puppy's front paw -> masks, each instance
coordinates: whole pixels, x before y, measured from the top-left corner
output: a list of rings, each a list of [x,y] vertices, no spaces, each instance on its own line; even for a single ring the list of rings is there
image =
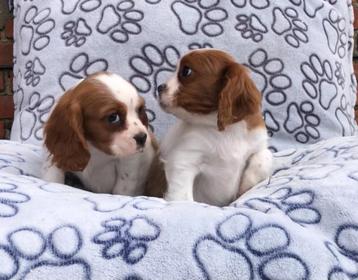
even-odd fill
[[[170,201],[194,201],[192,193],[180,192],[167,192],[164,197],[165,200]]]
[[[254,186],[260,182],[266,179],[271,176],[272,172],[272,154],[267,148],[257,153],[252,156],[248,165],[242,177],[242,181],[241,182],[239,191],[239,195],[241,195]]]

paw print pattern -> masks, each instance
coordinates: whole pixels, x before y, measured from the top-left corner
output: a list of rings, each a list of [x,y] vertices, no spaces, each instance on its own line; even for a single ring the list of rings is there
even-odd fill
[[[357,81],[354,73],[353,72],[350,76],[350,89],[353,94],[354,95],[355,95],[357,88]]]
[[[346,112],[349,112],[349,108],[353,108],[353,105],[348,102],[346,96],[344,95],[343,94],[340,100],[340,106],[336,109],[335,114],[336,117],[341,127],[342,131],[342,136],[351,135],[353,135],[355,130],[356,130],[355,121],[352,116],[351,116]]]
[[[277,35],[284,36],[285,41],[291,46],[295,48],[299,47],[301,43],[308,43],[308,37],[306,33],[308,30],[307,24],[300,19],[298,13],[295,9],[291,8],[287,8],[283,10],[277,7],[273,9],[273,20],[272,29]]]
[[[50,19],[51,10],[50,8],[46,8],[40,11],[39,12],[37,6],[31,6],[26,12],[24,18],[24,23],[20,28],[21,50],[22,55],[28,55],[32,49],[39,51],[47,47],[50,42],[50,38],[49,34],[55,27],[55,22],[51,17]]]
[[[144,94],[152,91],[152,95],[156,97],[156,88],[160,83],[165,81],[168,76],[175,71],[177,61],[180,57],[179,51],[173,46],[168,46],[161,50],[156,46],[152,44],[145,44],[141,50],[141,54],[131,57],[129,62],[130,66],[136,73],[130,77],[131,84],[134,84],[138,91]],[[195,48],[197,46],[191,45]]]
[[[205,48],[213,48],[213,45],[209,43],[191,43],[188,48],[190,49],[188,50],[193,50]]]
[[[337,230],[335,237],[334,243],[330,242],[325,242],[326,247],[335,259],[337,264],[331,269],[328,275],[327,279],[331,280],[340,279],[356,279],[358,276],[358,225],[354,224],[342,224]]]
[[[92,30],[91,28],[86,22],[83,18],[79,18],[76,22],[72,20],[65,23],[63,33],[61,34],[61,38],[66,41],[65,42],[66,46],[69,46],[74,45],[75,47],[79,47],[86,43],[86,38],[92,34]]]
[[[295,275],[295,279],[308,279],[310,273],[307,266],[299,256],[289,251],[291,240],[290,236],[284,228],[277,224],[265,224],[258,226],[254,226],[250,217],[241,213],[236,213],[222,220],[217,226],[215,234],[208,234],[198,239],[194,246],[193,251],[194,258],[202,274],[205,279],[221,279],[223,274],[228,279],[254,279],[254,271],[258,271],[262,279],[276,279],[277,271],[282,271],[282,267],[290,266],[290,275]],[[214,255],[220,258],[221,262],[212,262],[210,261]],[[268,242],[268,237],[273,237]],[[251,260],[255,259],[255,263]],[[231,266],[234,262],[235,266]]]
[[[224,21],[228,18],[228,14],[226,10],[220,7],[219,6],[220,1],[201,0],[193,0],[191,1],[175,1],[171,4],[171,8],[178,21],[180,30],[184,33],[188,35],[193,35],[198,33],[199,29],[207,36],[210,37],[215,37],[223,34],[224,30],[222,23]]]
[[[323,1],[327,2],[332,5],[336,4],[338,0],[325,0]]]
[[[270,3],[271,0],[231,0],[231,2],[234,6],[238,8],[242,8],[246,6],[249,1],[251,5],[252,6],[257,9],[264,9],[268,7],[269,7]]]
[[[282,187],[265,197],[261,198],[255,198],[247,200],[244,204],[246,207],[260,211],[266,213],[270,211],[278,209],[282,211],[293,221],[301,225],[316,224],[320,222],[321,218],[321,214],[313,205],[315,194],[310,190],[293,191],[293,189],[289,187]]]
[[[22,110],[24,101],[24,91],[22,86],[22,82],[23,76],[20,70],[19,69],[15,75],[14,73],[15,78],[14,81],[15,81],[13,97],[14,95],[14,109],[15,113],[19,113]]]
[[[141,33],[142,29],[139,23],[144,18],[144,14],[142,11],[134,9],[135,5],[134,0],[126,0],[119,2],[117,6],[111,4],[104,7],[101,13],[100,19],[96,27],[97,31],[102,34],[108,34],[109,32],[109,37],[115,42],[120,43],[124,43],[128,41],[130,35],[137,35]]]
[[[68,15],[73,13],[77,8],[79,6],[81,11],[84,12],[88,13],[93,11],[100,7],[102,3],[102,0],[77,0],[71,1],[61,0],[61,10],[63,14]]]
[[[323,8],[324,5],[325,4],[320,1],[302,0],[290,0],[291,3],[297,6],[303,6],[304,12],[305,10],[306,15],[312,18],[315,18],[316,15],[319,10]]]
[[[346,20],[344,17],[340,17],[337,13],[333,8],[329,13],[328,17],[323,19],[323,25],[326,37],[329,48],[333,54],[339,53],[338,54],[341,59],[346,55],[346,52],[348,40],[348,36],[346,32],[345,33],[346,27]]]
[[[283,73],[284,69],[284,64],[282,60],[278,58],[269,58],[267,52],[263,49],[259,48],[252,53],[249,57],[248,66],[251,70],[252,77],[256,82],[258,88],[263,94],[265,102],[272,106],[278,106],[284,104],[287,99],[287,95],[286,90],[292,86],[292,82],[290,77]],[[278,121],[276,121],[272,113],[267,110],[264,113],[265,120],[270,136],[281,129]]]
[[[17,166],[13,166],[15,165],[26,164],[26,160],[22,157],[21,153],[16,152],[10,153],[12,152],[8,152],[2,151],[0,157],[0,171],[4,171],[11,174],[20,175],[27,175],[32,176],[29,174],[25,173],[23,169],[22,169]]]
[[[312,102],[308,101],[304,101],[299,105],[295,103],[288,104],[287,112],[287,116],[284,123],[284,127],[286,131],[294,135],[297,142],[302,143],[306,143],[311,139],[316,140],[320,138],[319,123],[320,125],[321,121],[318,115],[314,113],[314,106]]]
[[[30,95],[28,104],[20,114],[20,134],[21,140],[25,141],[29,139],[30,137],[34,136],[36,139],[41,141],[43,138],[43,126],[47,119],[50,111],[55,102],[54,97],[49,95],[47,96],[41,97],[40,93],[34,92]]]
[[[311,149],[306,150],[303,152],[296,155],[292,158],[291,165],[296,165],[300,163],[307,163],[310,161],[314,161],[319,162],[327,157],[329,157],[336,162],[337,160],[341,160],[345,161],[350,160],[355,160],[358,155],[358,145],[352,144],[346,144],[348,145],[340,146],[334,145],[327,147],[315,147]],[[331,172],[332,170],[328,171]]]
[[[77,255],[82,248],[83,242],[80,231],[74,225],[64,225],[55,229],[47,236],[38,229],[30,227],[23,227],[9,233],[7,237],[7,245],[0,244],[0,254],[2,257],[2,266],[0,266],[0,274],[3,279],[11,279],[16,276],[22,279],[39,279],[43,278],[43,269],[46,269],[47,273],[57,273],[59,268],[70,279],[90,279],[91,269],[88,263]],[[31,244],[31,251],[28,245]]]
[[[161,2],[161,0],[144,0],[149,4],[157,4]]]
[[[30,85],[34,87],[38,85],[41,79],[41,76],[45,74],[46,72],[46,68],[42,63],[38,57],[34,57],[36,59],[27,61],[26,66],[25,64],[26,69],[24,77],[26,85],[28,86]]]
[[[104,59],[96,59],[90,60],[88,53],[81,52],[76,55],[72,58],[69,66],[69,70],[62,73],[59,78],[59,83],[63,91],[65,91],[73,86],[79,82],[79,81],[87,76],[99,71],[106,71],[108,68],[108,62]]]
[[[238,22],[238,24],[234,28],[240,32],[242,37],[246,39],[252,39],[255,43],[259,42],[263,40],[263,34],[267,33],[268,31],[267,27],[263,24],[261,20],[254,14],[252,14],[249,16],[242,14],[243,15],[238,15],[236,18]]]
[[[302,83],[303,88],[308,96],[313,99],[318,99],[319,103],[323,109],[328,110],[334,100],[338,94],[338,88],[334,80],[334,76],[333,69],[332,65],[327,59],[323,60],[316,54],[311,54],[308,62],[303,62],[301,65],[301,71],[305,78]]]
[[[138,216],[129,220],[122,218],[113,218],[102,223],[104,230],[93,237],[93,242],[102,246],[103,247],[101,251],[103,259],[112,259],[120,256],[126,264],[134,265],[143,259],[147,253],[150,243],[158,238],[160,234],[160,227],[151,220],[143,216]]]
[[[18,188],[15,184],[11,183],[1,183],[0,186],[0,220],[3,218],[8,218],[17,215],[17,214],[19,210],[19,204],[25,203],[29,201],[32,199],[28,195],[17,190]],[[0,274],[1,276],[1,271]]]
[[[110,199],[104,200],[95,196],[91,197],[84,198],[84,200],[92,204],[94,211],[104,213],[114,212],[118,210],[122,209],[126,207],[132,207],[138,210],[145,211],[153,209],[160,209],[166,207],[166,203],[159,199],[144,197],[133,199],[121,197],[122,198],[116,198],[112,196],[109,196]]]
[[[336,67],[334,73],[335,76],[338,84],[343,90],[345,88],[345,84],[346,78],[345,80],[345,75],[342,63],[338,61],[335,62]]]

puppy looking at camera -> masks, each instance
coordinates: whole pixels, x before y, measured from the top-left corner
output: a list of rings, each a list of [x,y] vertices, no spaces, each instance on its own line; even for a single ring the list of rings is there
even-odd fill
[[[261,94],[249,76],[247,69],[235,61],[233,57],[222,51],[211,49],[203,49],[190,52],[181,58],[177,66],[175,74],[167,82],[158,87],[159,101],[162,108],[180,119],[168,133],[161,143],[161,155],[164,165],[166,179],[168,184],[165,196],[167,200],[193,200],[219,206],[227,205],[256,184],[271,175],[272,155],[267,146],[268,137],[261,111]]]
[[[43,179],[53,182],[64,183],[65,172],[72,172],[80,179],[87,190],[95,192],[129,195],[143,195],[149,169],[155,156],[155,139],[149,131],[144,99],[138,95],[136,89],[121,77],[110,72],[100,72],[89,76],[67,91],[58,101],[44,127],[44,142],[49,154],[48,159],[44,167]]]

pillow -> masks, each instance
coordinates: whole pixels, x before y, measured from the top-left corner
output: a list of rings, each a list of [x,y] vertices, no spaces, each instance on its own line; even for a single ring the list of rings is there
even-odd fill
[[[11,139],[39,145],[42,141],[42,127],[56,99],[68,88],[80,79],[96,71],[107,70],[116,72],[132,82],[146,99],[150,123],[156,134],[161,138],[175,119],[160,110],[155,98],[157,85],[164,81],[175,68],[177,59],[190,49],[213,47],[228,51],[251,70],[252,76],[263,96],[263,113],[271,138],[271,147],[275,150],[306,144],[333,137],[355,134],[354,110],[356,86],[352,63],[353,37],[353,11],[351,1],[325,0],[293,0],[283,1],[261,0],[182,0],[172,1],[150,0],[141,1],[125,0],[108,1],[96,0],[26,1],[14,0],[15,26],[14,98],[16,109]]]

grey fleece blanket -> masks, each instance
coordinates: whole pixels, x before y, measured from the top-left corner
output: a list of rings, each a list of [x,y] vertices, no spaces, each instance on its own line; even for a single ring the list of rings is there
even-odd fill
[[[300,150],[290,149],[275,154],[275,172],[271,179],[258,185],[228,207],[220,208],[197,203],[168,203],[163,200],[145,197],[129,197],[90,193],[63,185],[45,182],[37,178],[41,161],[41,150],[35,146],[2,141],[0,147],[0,279],[163,279],[298,279],[332,280],[343,279],[358,279],[358,213],[357,208],[358,186],[358,137],[336,138]]]

